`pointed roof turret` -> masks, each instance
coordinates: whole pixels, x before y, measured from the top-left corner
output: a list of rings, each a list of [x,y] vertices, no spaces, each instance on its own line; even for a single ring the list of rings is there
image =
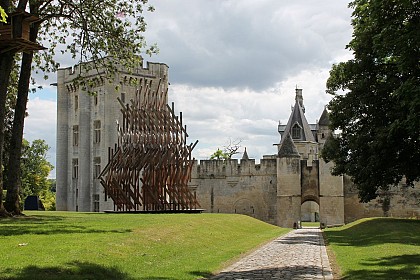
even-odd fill
[[[245,146],[245,150],[242,157],[243,160],[249,160],[249,159],[246,148]]]
[[[318,122],[318,125],[323,126],[329,126],[330,122],[329,118],[329,114],[327,110],[326,106],[325,106],[320,118]]]
[[[279,149],[278,156],[282,158],[283,157],[300,157],[300,155],[290,135],[291,134],[287,134],[282,141]]]
[[[296,89],[296,93],[295,104],[293,108],[287,124],[283,134],[281,144],[287,137],[289,134],[294,141],[310,141],[315,142],[314,136],[304,114],[303,98],[302,93],[302,89]]]

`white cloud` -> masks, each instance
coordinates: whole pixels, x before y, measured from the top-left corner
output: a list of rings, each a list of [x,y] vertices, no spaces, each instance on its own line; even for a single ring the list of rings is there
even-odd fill
[[[246,147],[250,157],[258,159],[263,155],[276,153],[276,148],[271,145],[279,141],[277,130],[278,121],[286,124],[294,101],[296,85],[302,88],[307,119],[310,123],[314,123],[331,97],[325,93],[325,86],[331,64],[350,59],[351,55],[345,48],[351,39],[350,11],[347,0],[308,1],[304,0],[287,1],[269,0],[225,0],[221,1],[205,0],[149,0],[157,11],[145,15],[149,27],[145,36],[149,44],[158,43],[160,54],[146,59],[167,64],[169,68],[170,91],[169,100],[175,102],[175,110],[183,112],[183,120],[187,127],[190,142],[200,140],[193,153],[196,158],[206,159],[218,148],[222,148],[230,139],[243,139],[242,145]],[[46,95],[38,95],[28,103],[30,115],[26,121],[25,137],[46,139],[51,147],[51,156],[55,151],[55,103],[51,101],[43,103],[43,99],[54,100],[52,89],[47,85],[56,81],[50,80],[44,83],[50,93]],[[63,56],[56,58],[64,66],[70,66],[78,62]]]
[[[57,117],[56,110],[56,102],[49,100],[43,100],[37,97],[33,99],[30,99],[27,105],[27,109],[29,116],[25,120],[24,134],[24,138],[31,142],[36,139],[41,139],[45,140],[50,147],[47,156],[47,160],[55,166],[56,142],[56,121]],[[55,178],[55,170],[53,170],[49,177]]]
[[[328,0],[315,3],[301,0],[292,2],[280,1],[206,1],[186,0],[174,1],[162,0],[151,3],[156,6],[156,12],[147,17],[149,30],[146,36],[150,42],[158,42],[161,52],[155,59],[166,62],[171,68],[170,77],[172,82],[197,86],[233,88],[251,88],[257,90],[267,89],[290,76],[296,75],[303,69],[314,67],[329,67],[330,63],[349,41],[351,32],[350,19],[350,11],[347,7],[347,1]]]
[[[258,160],[264,155],[275,154],[277,150],[273,144],[279,143],[279,135],[277,131],[278,122],[285,124],[289,118],[291,107],[294,103],[296,83],[303,91],[304,103],[307,109],[306,114],[309,123],[315,123],[320,116],[324,107],[331,98],[325,92],[325,82],[328,76],[328,69],[319,69],[315,68],[302,71],[296,75],[288,78],[274,87],[263,91],[258,91],[247,89],[227,89],[211,87],[194,87],[183,85],[174,85],[170,87],[169,97],[170,101],[174,101],[177,112],[182,111],[184,123],[186,123],[191,142],[198,138],[199,143],[193,152],[194,157],[198,159],[207,159],[218,148],[222,148],[228,144],[229,139],[242,139],[242,147],[247,147],[248,155]]]

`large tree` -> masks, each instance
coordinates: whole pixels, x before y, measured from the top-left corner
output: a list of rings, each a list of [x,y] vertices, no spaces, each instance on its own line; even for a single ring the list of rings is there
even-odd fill
[[[19,200],[19,170],[22,147],[22,137],[31,70],[33,59],[38,69],[44,71],[55,70],[59,65],[53,59],[57,45],[61,44],[66,46],[61,52],[70,52],[74,58],[79,58],[79,62],[90,60],[95,61],[97,66],[106,70],[110,78],[118,66],[115,61],[129,70],[139,63],[139,54],[145,50],[145,40],[142,34],[145,30],[146,25],[142,13],[147,0],[130,1],[126,0],[36,0],[0,0],[0,5],[8,12],[12,12],[17,9],[26,10],[29,3],[29,12],[39,17],[41,19],[30,27],[30,40],[34,42],[38,39],[48,46],[48,51],[39,53],[35,58],[33,52],[23,54],[20,72],[17,101],[13,126],[9,164],[9,173],[7,177],[7,191],[6,207],[9,212],[20,215]],[[5,110],[4,106],[7,94],[7,86],[16,50],[9,50],[2,53],[0,60],[0,120],[5,118]],[[2,150],[4,139],[4,128],[0,121],[0,160],[2,160]],[[145,52],[151,53],[157,49],[153,46]],[[111,56],[113,60],[101,59],[105,56]],[[3,185],[0,181],[0,192]],[[0,212],[3,207],[0,203]],[[154,10],[150,6],[149,11]],[[80,64],[86,66],[91,64]]]
[[[358,188],[360,200],[365,203],[376,197],[379,193],[404,180],[408,186],[420,179],[420,5],[420,0],[355,0],[348,5],[355,10],[352,15],[353,37],[347,48],[353,51],[354,59],[333,66],[327,84],[327,92],[335,96],[329,104],[331,128],[340,132],[338,137],[330,138],[323,151],[323,159],[335,161],[334,174],[349,174]]]

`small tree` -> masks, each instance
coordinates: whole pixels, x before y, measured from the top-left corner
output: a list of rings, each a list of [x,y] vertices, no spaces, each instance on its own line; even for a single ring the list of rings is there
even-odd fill
[[[233,155],[240,153],[238,151],[241,147],[241,145],[240,145],[242,141],[241,139],[237,139],[235,140],[229,139],[229,141],[228,145],[224,147],[224,152],[229,160],[230,159],[231,159]]]
[[[239,139],[235,140],[229,139],[229,141],[228,145],[224,146],[224,148],[225,149],[221,150],[218,148],[210,157],[211,160],[215,159],[218,160],[224,160],[231,159],[233,155],[240,153],[238,151],[241,147],[240,143],[241,145],[242,140]]]
[[[29,195],[35,195],[39,196],[46,191],[50,191],[51,183],[48,179],[49,174],[54,167],[46,158],[49,147],[44,140],[39,139],[35,140],[30,144],[25,138],[23,141],[23,147],[21,169],[21,178],[22,192],[21,190],[22,200],[23,200]]]
[[[228,155],[223,151],[218,148],[210,157],[210,160],[224,160],[229,159]]]

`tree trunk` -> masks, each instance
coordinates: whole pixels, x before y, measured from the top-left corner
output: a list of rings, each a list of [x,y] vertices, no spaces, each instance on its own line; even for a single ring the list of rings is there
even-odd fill
[[[6,114],[6,106],[7,90],[9,82],[9,78],[14,60],[14,53],[10,51],[1,54],[0,57],[0,217],[8,216],[8,214],[4,207],[3,202],[3,156],[4,134],[5,124],[4,122]],[[10,0],[0,0],[0,4],[7,13],[10,5]]]
[[[21,184],[20,179],[21,167],[22,143],[24,126],[24,122],[26,111],[31,73],[31,68],[33,57],[33,52],[28,53],[23,53],[18,86],[18,95],[16,104],[12,130],[12,134],[9,153],[8,174],[6,181],[7,193],[5,207],[8,212],[14,215],[21,215],[22,211],[20,201],[20,186]],[[35,42],[37,37],[39,26],[38,24],[34,24],[30,30],[30,41]]]
[[[17,215],[23,214],[21,212],[19,195],[20,189],[20,173],[21,169],[20,166],[22,150],[22,142],[24,125],[24,121],[28,96],[29,85],[31,73],[31,68],[33,53],[24,53],[22,57],[21,69],[20,74],[18,88],[18,93],[12,130],[12,136],[10,144],[8,170],[8,175],[5,184],[8,191],[7,192],[5,207],[8,212]]]
[[[10,72],[11,74],[12,67],[14,60],[14,52],[8,52],[1,54],[0,59],[0,217],[8,215],[4,208],[3,203],[3,151],[5,131],[4,132],[5,127],[5,123],[4,123],[6,111],[6,104],[7,90],[9,82]]]

